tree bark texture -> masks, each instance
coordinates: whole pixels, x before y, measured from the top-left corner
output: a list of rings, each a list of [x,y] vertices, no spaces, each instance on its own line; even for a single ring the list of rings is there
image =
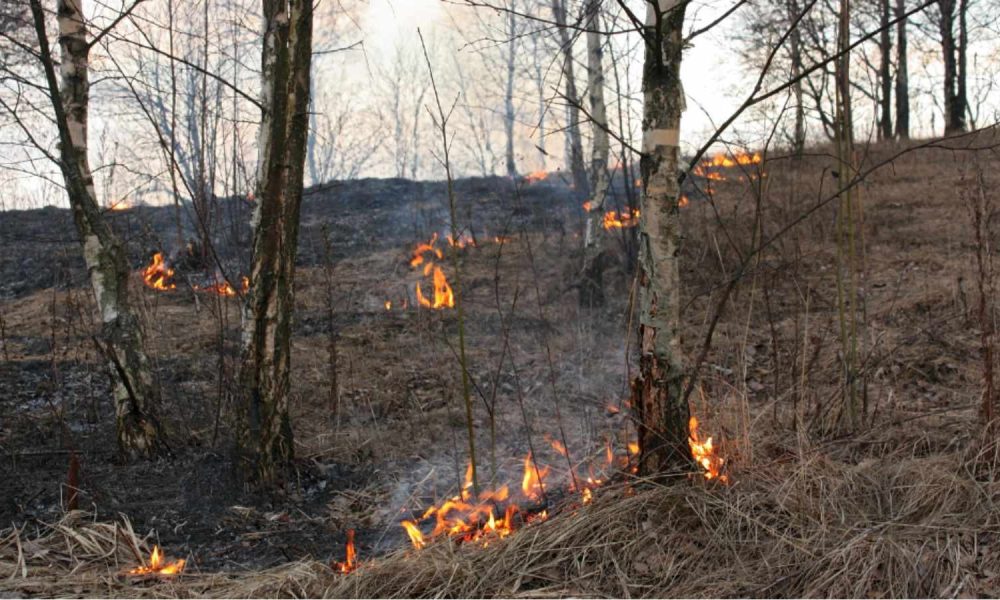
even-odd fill
[[[897,33],[897,45],[896,52],[897,56],[896,79],[896,97],[895,101],[896,113],[895,135],[900,140],[909,140],[909,103],[907,45],[907,21],[904,17],[906,11],[905,0],[896,0]]]
[[[552,11],[557,24],[563,59],[562,65],[568,122],[566,130],[567,150],[567,161],[575,189],[578,197],[585,198],[589,196],[589,184],[585,164],[580,125],[580,109],[581,103],[576,84],[573,50],[573,40],[568,25],[566,0],[552,0]]]
[[[891,35],[891,0],[879,0],[880,27],[881,27],[879,44],[880,54],[879,78],[880,82],[880,111],[879,138],[885,140],[892,139],[893,134],[892,123],[892,101],[891,48],[892,44]]]
[[[508,51],[506,68],[505,105],[504,121],[506,141],[506,170],[508,177],[514,178],[517,174],[514,146],[514,134],[515,116],[514,93],[517,42],[516,19],[516,2],[512,1],[507,15],[508,35]]]
[[[59,165],[68,192],[69,200],[102,324],[100,342],[112,374],[118,448],[125,459],[150,458],[165,449],[156,413],[159,397],[145,349],[141,322],[132,309],[129,294],[130,267],[124,246],[105,220],[97,202],[94,181],[88,158],[89,83],[89,50],[87,26],[83,16],[82,0],[58,0],[57,9],[61,55],[60,77],[58,82],[46,31],[44,11],[39,0],[30,0],[39,45],[39,51],[59,133]]]
[[[239,414],[239,455],[250,479],[266,485],[275,484],[294,456],[292,431],[289,416],[290,331],[294,304],[294,275],[308,134],[312,24],[312,4],[305,0],[263,0],[264,30],[262,57],[262,122],[260,127],[256,204],[253,219],[254,239],[249,291],[245,308],[238,406]]]
[[[587,5],[588,92],[592,125],[593,138],[590,171],[590,186],[592,194],[585,222],[584,245],[584,264],[580,282],[579,301],[582,307],[595,307],[604,305],[602,247],[602,221],[610,179],[608,164],[610,148],[607,113],[604,93],[605,81],[603,66],[603,36],[600,32],[600,14],[602,7],[602,0],[590,0]]]
[[[644,36],[646,48],[643,81],[644,98],[641,213],[640,218],[638,268],[639,373],[632,385],[632,402],[638,418],[639,474],[646,476],[685,470],[689,467],[688,428],[689,410],[682,393],[684,370],[680,344],[679,317],[680,308],[678,254],[680,233],[678,200],[679,194],[678,169],[680,116],[685,107],[680,75],[683,42],[682,33],[686,3],[675,0],[657,0],[648,5]]]

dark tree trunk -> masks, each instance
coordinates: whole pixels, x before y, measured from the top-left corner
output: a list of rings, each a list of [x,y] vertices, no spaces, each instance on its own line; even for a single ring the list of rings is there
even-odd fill
[[[644,36],[646,48],[643,81],[644,96],[641,213],[639,229],[638,282],[638,303],[640,370],[632,385],[632,402],[638,418],[639,474],[646,476],[686,470],[690,466],[688,410],[682,388],[684,373],[679,331],[679,312],[680,308],[678,254],[680,240],[678,163],[680,118],[685,106],[680,76],[683,43],[682,32],[686,3],[675,0],[660,0],[649,5]]]
[[[565,101],[567,106],[568,122],[566,130],[567,142],[567,160],[577,197],[585,198],[589,196],[589,183],[585,164],[580,125],[580,109],[581,103],[576,84],[573,50],[573,39],[569,27],[565,0],[552,0],[552,11],[557,24],[563,56],[563,76],[565,87]]]
[[[939,30],[940,34],[944,69],[944,108],[945,134],[965,131],[964,118],[965,108],[959,92],[959,45],[956,39],[954,28],[956,0],[937,0],[940,11]]]
[[[880,62],[879,75],[881,87],[880,102],[880,115],[879,138],[885,140],[892,139],[893,134],[892,123],[892,99],[891,50],[892,52],[890,17],[891,9],[891,0],[880,0]]]
[[[295,263],[308,134],[312,21],[312,4],[306,0],[263,0],[264,36],[262,59],[262,121],[260,129],[253,254],[249,292],[245,309],[238,409],[240,418],[238,436],[240,455],[249,478],[264,484],[275,484],[293,457],[293,440],[288,408],[290,380],[290,333],[294,300]]]
[[[907,24],[904,16],[906,11],[905,0],[896,0],[896,16],[899,20],[897,24],[897,57],[896,80],[896,120],[895,129],[896,137],[901,140],[909,140],[909,100],[908,77],[907,40]]]

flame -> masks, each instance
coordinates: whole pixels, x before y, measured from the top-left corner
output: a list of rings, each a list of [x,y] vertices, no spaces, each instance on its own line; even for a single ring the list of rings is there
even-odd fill
[[[524,176],[525,183],[533,183],[543,181],[549,177],[549,173],[542,171],[537,171],[528,174]]]
[[[419,243],[413,253],[410,263],[411,269],[423,265],[422,271],[424,276],[432,276],[434,290],[432,299],[425,296],[420,284],[416,285],[415,291],[419,305],[427,308],[436,309],[450,308],[454,307],[454,294],[443,271],[434,261],[443,259],[443,251],[436,246],[438,238],[436,232],[428,242]],[[460,235],[458,244],[464,244],[463,239]],[[449,243],[456,245],[448,236]],[[471,241],[471,237],[466,238]]]
[[[410,263],[411,268],[417,267],[425,262],[424,254],[429,253],[438,260],[443,260],[443,253],[436,245],[438,238],[437,233],[434,233],[431,239],[425,243],[423,242],[418,244],[413,253]]]
[[[530,451],[524,461],[524,474],[522,480],[522,491],[525,496],[533,500],[538,500],[544,488],[543,480],[549,474],[549,467],[538,468],[533,460]]]
[[[703,476],[708,480],[717,479],[724,483],[728,482],[728,476],[721,473],[724,463],[724,459],[718,456],[714,447],[712,437],[708,437],[702,442],[698,433],[699,422],[695,416],[691,416],[689,422],[689,446],[693,458],[703,471]]]
[[[568,456],[568,452],[566,447],[561,441],[554,438],[547,434],[546,433],[543,437],[557,453],[564,457]]]
[[[762,164],[763,160],[762,155],[756,152],[752,153],[747,153],[741,152],[736,154],[718,153],[710,157],[705,158],[691,171],[694,175],[708,179],[710,181],[728,181],[727,177],[722,173],[717,170],[739,166],[749,166]]]
[[[175,575],[181,573],[184,569],[186,562],[185,558],[170,562],[166,561],[158,546],[154,545],[148,565],[144,565],[131,569],[128,573],[132,575],[148,575],[152,574],[159,575]]]
[[[585,212],[590,212],[593,206],[593,205],[592,201],[588,200],[583,203],[582,207]]]
[[[334,562],[334,568],[344,575],[353,571],[357,568],[357,554],[354,542],[355,529],[347,529],[347,538],[345,560],[344,562]]]
[[[507,236],[494,236],[493,241],[497,244],[503,244],[507,243],[511,241],[511,237]]]
[[[384,305],[385,310],[387,311],[391,311],[392,307],[392,302],[389,300],[385,300]]]
[[[432,301],[424,296],[419,283],[416,285],[416,293],[418,301],[421,306],[434,309],[449,308],[454,307],[454,297],[453,292],[441,268],[435,265],[433,269],[434,297]]]
[[[517,503],[511,501],[510,489],[506,484],[494,490],[485,490],[475,495],[472,482],[472,463],[467,466],[459,493],[437,505],[429,507],[418,519],[400,521],[414,549],[418,550],[427,546],[431,540],[443,536],[450,537],[462,542],[473,542],[485,546],[493,539],[506,537],[515,530],[516,522],[528,523],[547,518],[547,512],[532,514],[523,512]],[[524,462],[525,472],[522,485],[524,499],[537,502],[543,487],[541,481],[549,472],[548,466],[537,470],[529,453]],[[428,533],[421,529],[421,522],[432,520],[434,524],[432,530]],[[502,517],[496,512],[503,507]]]
[[[218,295],[228,297],[233,297],[237,295],[236,291],[228,281],[222,280],[208,286],[203,287],[195,285],[194,288],[197,291],[217,294]]]
[[[426,544],[422,533],[414,521],[408,520],[404,520],[400,522],[406,531],[411,541],[411,543],[415,549],[422,549]]]
[[[606,212],[604,216],[603,225],[606,230],[625,228],[637,227],[640,214],[639,208],[633,208],[630,213],[626,212],[620,213],[614,210]]]
[[[108,210],[113,211],[123,211],[131,209],[133,207],[127,199],[122,199],[112,203],[107,207]]]
[[[683,194],[679,196],[678,202],[678,206],[679,208],[683,208],[688,206],[690,202],[688,197],[687,196]]]
[[[142,275],[144,283],[152,289],[163,291],[172,290],[176,288],[176,284],[172,281],[175,271],[166,264],[162,253],[158,252],[153,255],[151,263],[143,270]]]
[[[446,236],[447,241],[450,246],[460,248],[458,249],[463,249],[467,247],[476,247],[475,239],[469,233],[463,232],[458,236],[457,240],[450,235]]]

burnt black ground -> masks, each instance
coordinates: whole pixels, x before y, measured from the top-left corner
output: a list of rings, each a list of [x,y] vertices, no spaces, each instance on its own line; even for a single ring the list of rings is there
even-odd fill
[[[122,464],[117,461],[108,380],[86,338],[87,311],[54,300],[51,312],[38,306],[38,330],[52,333],[25,336],[9,323],[4,338],[23,355],[0,359],[0,524],[22,526],[55,521],[62,512],[70,449],[81,457],[79,507],[107,520],[127,516],[141,535],[153,529],[162,545],[195,558],[193,565],[207,569],[268,566],[307,556],[340,559],[344,541],[343,523],[327,518],[332,504],[364,489],[372,474],[364,460],[337,461],[327,457],[300,460],[294,479],[280,494],[264,494],[244,488],[231,468],[225,422],[215,436],[215,406],[196,394],[168,393],[163,410],[166,422],[181,421],[185,428],[169,431],[173,457],[152,463]],[[445,183],[371,179],[321,186],[305,192],[298,264],[306,268],[389,250],[405,253],[417,241],[449,232]],[[69,210],[51,208],[0,213],[0,313],[9,311],[12,302],[35,298],[40,304],[69,289],[70,298],[90,293]],[[560,247],[577,247],[570,237],[582,227],[581,199],[555,174],[545,181],[519,185],[502,178],[466,179],[456,182],[459,230],[468,229],[478,240],[541,231],[567,240]],[[140,207],[107,214],[126,243],[133,267],[140,270],[156,250],[178,257],[173,207]],[[222,199],[217,202],[215,246],[228,273],[244,273],[248,260],[250,203],[241,199]],[[218,365],[211,348],[193,347],[181,357],[161,357],[156,367],[161,386],[177,390],[192,381],[211,380]],[[297,313],[294,335],[304,339],[327,328],[325,310]],[[399,539],[385,539],[384,530],[361,526],[358,540],[363,552],[393,547]],[[365,315],[342,309],[334,316],[339,325],[357,324]],[[238,334],[238,318],[226,323],[226,344],[233,344]],[[189,207],[185,207],[185,236],[196,238]],[[180,277],[211,278],[211,267],[203,271],[185,270]],[[608,208],[625,203],[620,184]],[[471,291],[492,284],[485,278],[468,282]],[[387,327],[409,328],[412,318],[400,314],[401,321]],[[486,332],[499,327],[488,315],[481,324]],[[329,235],[332,257],[327,258],[323,235]],[[447,382],[422,382],[417,387],[446,386]],[[526,322],[524,327],[537,330],[539,325]]]

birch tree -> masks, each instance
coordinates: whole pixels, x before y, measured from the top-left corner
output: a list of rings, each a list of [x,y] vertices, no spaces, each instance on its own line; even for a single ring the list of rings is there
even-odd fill
[[[688,447],[688,428],[689,410],[682,392],[684,369],[680,345],[678,248],[680,235],[678,198],[680,193],[678,175],[680,117],[685,105],[680,76],[683,42],[682,31],[687,3],[683,0],[648,0],[643,36],[646,48],[643,76],[643,152],[641,160],[642,186],[638,263],[639,372],[632,385],[632,404],[638,415],[639,475],[651,475],[686,469],[690,462]]]
[[[590,188],[592,193],[585,223],[584,246],[584,264],[579,291],[580,306],[600,306],[604,305],[603,282],[603,265],[599,258],[601,253],[600,220],[604,212],[605,201],[610,181],[608,169],[609,149],[608,119],[604,93],[605,81],[603,66],[603,36],[601,32],[600,14],[602,7],[602,0],[589,0],[586,9],[588,70],[588,94],[593,138],[590,171]]]
[[[243,345],[240,375],[238,448],[247,476],[263,484],[275,483],[293,457],[293,438],[288,407],[290,360],[290,334],[294,296],[294,277],[309,121],[310,70],[312,51],[312,4],[306,0],[263,0],[262,91],[261,95],[262,119],[259,135],[258,169],[253,220],[254,238],[249,292],[244,312]]]
[[[100,35],[88,41],[88,28],[83,15],[82,0],[58,0],[57,15],[61,58],[58,79],[47,33],[45,15],[40,0],[29,0],[38,46],[38,52],[58,132],[58,156],[49,155],[61,170],[101,321],[100,344],[112,374],[118,448],[126,459],[153,457],[164,449],[161,430],[155,411],[159,398],[145,348],[141,324],[130,303],[129,282],[130,269],[125,248],[104,218],[97,201],[93,176],[88,158],[89,78],[89,54]]]

